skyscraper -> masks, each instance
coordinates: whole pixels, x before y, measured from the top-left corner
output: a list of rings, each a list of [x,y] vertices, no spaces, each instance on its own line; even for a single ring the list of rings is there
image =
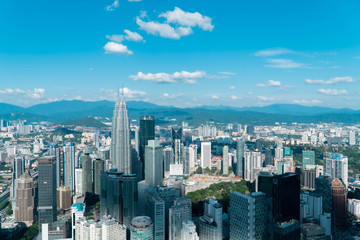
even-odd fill
[[[223,174],[226,175],[228,174],[229,162],[229,156],[228,151],[229,149],[227,145],[226,144],[223,148],[223,154],[222,169]]]
[[[145,152],[145,148],[148,143],[148,140],[154,140],[155,138],[155,120],[154,116],[145,115],[140,117],[140,131],[139,129],[140,141],[139,152],[140,160],[142,163],[143,168],[142,169],[142,176],[145,176]]]
[[[319,177],[315,179],[315,192],[321,195],[323,203],[322,202],[323,209],[323,213],[331,213],[332,211],[332,193],[331,184],[332,186],[331,180],[329,176],[319,176]]]
[[[334,216],[336,225],[343,225],[345,221],[347,206],[346,208],[347,200],[346,189],[343,183],[337,178],[336,178],[332,180],[332,199]]]
[[[159,195],[155,189],[156,188],[149,188],[151,189],[147,189],[146,196],[146,210],[147,214],[146,215],[150,217],[153,223],[153,232],[154,240],[165,240],[165,202]]]
[[[92,170],[92,160],[89,154],[90,153],[84,153],[84,156],[82,156],[82,180],[83,194],[86,196],[93,193],[93,189]]]
[[[204,202],[204,214],[201,218],[200,216],[199,227],[199,235],[201,239],[214,240],[222,240],[222,229],[223,225],[222,220],[222,204],[218,203],[216,199],[209,198],[211,199],[206,199]]]
[[[18,180],[18,184],[16,198],[16,206],[14,210],[15,216],[15,221],[18,222],[24,222],[28,227],[32,225],[34,220],[34,202],[35,190],[33,184],[33,178],[28,174],[30,173],[26,172],[24,174],[17,179]]]
[[[75,184],[74,178],[75,176],[75,147],[74,143],[70,142],[63,145],[63,160],[64,168],[63,166],[64,184],[62,185],[69,186],[74,192]]]
[[[131,174],[131,170],[132,168],[131,164],[130,133],[130,129],[128,113],[127,107],[124,98],[124,94],[121,99],[122,100],[117,100],[113,114],[112,127],[111,153],[112,168],[115,168],[122,172],[126,174]]]
[[[169,210],[169,240],[181,240],[181,236],[182,222],[184,221],[191,220],[192,216],[192,203],[190,199],[184,198],[179,198],[174,201],[174,205]]]
[[[206,168],[212,169],[211,168],[211,142],[201,142],[201,167],[205,169]]]
[[[16,157],[13,161],[13,170],[12,187],[12,197],[14,201],[16,198],[17,191],[16,190],[18,187],[18,181],[17,181],[20,176],[22,176],[25,171],[25,159],[22,157]]]
[[[348,185],[348,159],[345,155],[339,154],[330,153],[325,156],[324,163],[324,175],[330,176],[332,179],[337,178],[341,180],[342,180],[345,185],[346,189]]]
[[[237,141],[236,153],[237,159],[236,174],[237,176],[242,177],[244,176],[244,160],[245,144],[245,140],[242,138],[238,138]]]
[[[266,240],[266,233],[267,213],[265,200],[267,195],[261,192],[257,192],[249,194],[242,194],[238,192],[230,192],[230,240]]]
[[[306,166],[309,165],[315,165],[315,152],[313,151],[303,150],[302,153],[302,163],[303,169],[306,169]]]
[[[134,218],[133,218],[131,222],[130,231],[131,237],[130,235],[130,240],[153,240],[153,224],[150,218],[151,217],[143,216],[138,216]]]
[[[57,218],[57,214],[56,181],[56,160],[54,156],[45,157],[39,158],[38,163],[38,169],[39,173],[38,177],[39,181],[38,182],[38,213],[39,227],[44,223],[53,223]]]
[[[118,172],[117,169],[110,169],[109,171],[101,173],[101,184],[100,207],[100,216],[110,215],[116,219],[121,223],[129,227],[133,218],[137,215],[138,193],[137,180],[136,175],[132,174],[123,174],[122,172]]]
[[[185,221],[184,220],[182,224],[181,235],[181,240],[199,240],[199,237],[196,231],[196,227],[193,221],[189,220]]]
[[[356,132],[354,131],[350,131],[349,134],[349,145],[352,146],[356,144]]]
[[[189,147],[189,169],[190,173],[194,171],[195,169],[195,164],[197,160],[197,145],[195,144],[190,144]]]
[[[104,161],[98,158],[93,163],[93,180],[94,192],[96,195],[100,195],[101,189],[101,172],[105,171],[104,170]]]
[[[163,149],[164,166],[164,170],[165,172],[169,172],[170,170],[170,164],[173,164],[173,149],[169,146],[168,146]]]
[[[56,160],[56,181],[57,187],[60,187],[61,185],[61,152],[59,147],[58,144],[53,144],[48,146],[49,152],[49,156],[55,156]]]
[[[145,148],[145,182],[150,186],[148,187],[153,187],[162,186],[163,178],[163,163],[162,148],[159,140],[149,140],[148,143]]]

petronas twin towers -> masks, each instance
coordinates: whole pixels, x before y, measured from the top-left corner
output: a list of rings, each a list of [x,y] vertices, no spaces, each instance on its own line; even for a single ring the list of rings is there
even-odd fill
[[[131,174],[131,152],[130,145],[131,147],[130,129],[128,112],[126,104],[124,98],[123,94],[121,100],[117,99],[115,107],[113,114],[112,127],[111,155],[112,168],[116,168],[125,174]]]

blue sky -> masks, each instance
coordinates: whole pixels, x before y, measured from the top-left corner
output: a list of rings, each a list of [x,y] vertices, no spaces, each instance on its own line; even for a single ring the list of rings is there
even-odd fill
[[[24,106],[65,99],[102,100],[113,100],[117,88],[123,85],[128,100],[143,100],[162,105],[189,107],[204,105],[261,106],[276,103],[294,103],[342,108],[347,107],[360,109],[360,17],[358,13],[360,2],[356,0],[342,1],[270,1],[266,0],[252,1],[235,0],[209,1],[173,0],[63,1],[58,0],[46,1],[2,0],[0,4],[0,101]]]

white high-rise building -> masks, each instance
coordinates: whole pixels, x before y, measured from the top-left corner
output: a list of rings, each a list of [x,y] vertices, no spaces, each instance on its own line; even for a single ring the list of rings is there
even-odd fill
[[[261,152],[249,152],[249,151],[244,153],[244,180],[252,182],[256,179],[256,175],[255,174],[254,169],[260,169],[262,166],[262,157]]]
[[[75,193],[78,194],[83,194],[82,176],[82,169],[80,168],[76,169],[75,170]]]
[[[223,148],[223,157],[222,166],[223,174],[226,175],[228,174],[229,162],[229,149],[227,145],[226,144]]]
[[[75,175],[75,147],[74,143],[70,142],[63,145],[63,158],[64,170],[63,168],[64,181],[63,185],[70,187],[74,193],[75,187],[75,183],[74,179]]]
[[[78,240],[126,240],[126,226],[121,224],[114,219],[110,217],[106,217],[98,222],[92,220],[86,220],[84,217],[76,221],[75,232],[75,239]]]
[[[190,173],[194,171],[195,169],[195,164],[197,160],[197,145],[195,144],[190,144],[189,147],[189,169]]]
[[[330,153],[325,157],[324,162],[324,175],[329,176],[332,178],[336,178],[341,179],[343,183],[344,183],[346,188],[348,187],[348,159],[345,155],[339,154]]]
[[[348,212],[353,215],[357,217],[358,218],[360,218],[360,200],[356,199],[348,199]]]
[[[201,166],[204,170],[204,168],[208,168],[211,169],[211,142],[201,142]]]
[[[112,164],[112,168],[116,168],[120,171],[126,174],[131,174],[131,168],[132,170],[131,161],[131,148],[130,129],[128,113],[127,106],[124,99],[124,95],[123,94],[121,100],[117,100],[113,114],[112,127],[111,152],[111,157],[110,157]]]
[[[181,240],[199,240],[199,237],[196,231],[196,227],[193,221],[189,220],[185,221],[184,220],[182,224],[181,235]]]
[[[356,145],[356,136],[354,135],[356,135],[355,131],[350,131],[349,136],[349,145],[351,146]]]

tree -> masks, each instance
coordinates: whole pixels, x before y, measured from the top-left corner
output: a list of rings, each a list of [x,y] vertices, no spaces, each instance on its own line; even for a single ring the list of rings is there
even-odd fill
[[[197,174],[202,174],[203,173],[203,169],[200,167],[199,166],[195,172]]]
[[[7,210],[6,209],[6,214],[9,216],[13,214],[13,211],[11,207],[11,204],[9,204]]]

